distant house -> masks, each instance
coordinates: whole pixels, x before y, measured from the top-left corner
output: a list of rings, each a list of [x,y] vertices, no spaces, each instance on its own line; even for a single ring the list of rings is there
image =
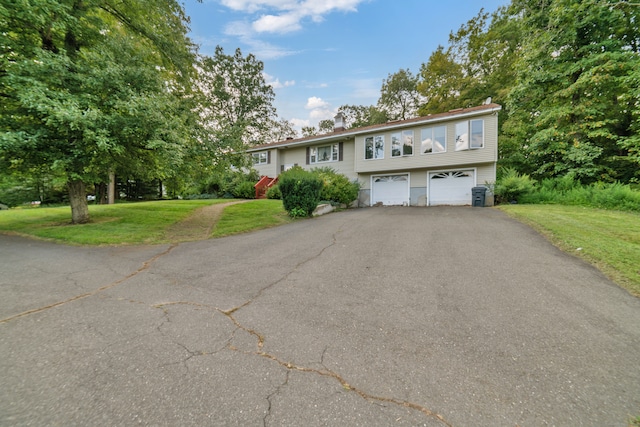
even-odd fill
[[[274,178],[284,171],[295,165],[308,169],[327,166],[361,183],[358,206],[387,205],[424,206],[445,205],[472,205],[472,188],[495,182],[498,153],[498,113],[501,109],[501,105],[488,103],[480,106],[450,111],[412,119],[353,129],[344,129],[341,114],[336,115],[334,132],[322,135],[288,140],[257,146],[246,151],[252,156],[254,168],[263,176]],[[493,198],[489,193],[486,198],[486,205],[493,205]]]

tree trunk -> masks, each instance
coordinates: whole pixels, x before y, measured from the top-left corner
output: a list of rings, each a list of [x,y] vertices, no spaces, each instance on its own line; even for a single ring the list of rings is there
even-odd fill
[[[70,180],[67,184],[72,214],[72,224],[83,224],[89,222],[89,213],[84,181],[76,180]]]
[[[115,193],[116,189],[115,174],[112,170],[111,172],[110,170],[109,175],[108,189],[107,191],[108,195],[107,196],[108,204],[114,204],[115,202]]]

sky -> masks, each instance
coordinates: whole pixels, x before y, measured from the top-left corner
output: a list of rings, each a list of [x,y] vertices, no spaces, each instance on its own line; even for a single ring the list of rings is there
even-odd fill
[[[303,126],[317,126],[320,120],[332,119],[341,105],[376,105],[383,80],[400,69],[408,69],[415,75],[439,45],[447,46],[450,32],[457,30],[482,9],[491,13],[501,6],[508,4],[510,0],[201,0],[183,0],[185,9],[191,20],[189,37],[198,45],[200,54],[213,56],[216,46],[222,46],[226,54],[233,54],[239,47],[244,56],[251,53],[264,63],[265,80],[274,88],[276,109],[279,117],[292,121],[298,131]]]

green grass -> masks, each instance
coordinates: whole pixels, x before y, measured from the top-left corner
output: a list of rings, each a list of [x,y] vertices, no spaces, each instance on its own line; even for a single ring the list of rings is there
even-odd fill
[[[640,213],[598,209],[578,206],[550,205],[505,205],[498,208],[521,221],[530,225],[547,237],[550,241],[566,252],[580,257],[593,264],[614,281],[636,296],[640,296]]]
[[[271,227],[287,223],[293,221],[284,209],[281,200],[276,200],[263,199],[245,203],[238,204],[226,207],[220,219],[217,223],[213,230],[212,237],[219,237]]]
[[[0,212],[0,232],[12,233],[40,238],[68,244],[89,245],[150,244],[167,243],[164,236],[168,227],[185,218],[198,208],[217,203],[227,203],[228,199],[218,200],[177,200],[144,202],[109,205],[89,205],[91,221],[87,224],[70,225],[71,212],[69,207],[14,209]]]

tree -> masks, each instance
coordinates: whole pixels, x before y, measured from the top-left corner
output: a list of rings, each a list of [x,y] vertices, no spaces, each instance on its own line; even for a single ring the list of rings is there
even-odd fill
[[[19,0],[9,9],[0,5],[0,95],[0,165],[8,170],[48,169],[66,177],[73,223],[89,222],[85,188],[87,183],[104,180],[110,169],[121,168],[169,173],[182,163],[186,150],[193,147],[187,131],[193,117],[189,86],[195,49],[187,37],[187,18],[177,1],[158,2],[145,0],[135,2],[76,0]]]
[[[295,138],[298,136],[293,123],[283,118],[282,118],[277,121],[274,121],[271,123],[269,135],[265,142],[276,142],[285,140],[288,138]]]
[[[321,120],[318,124],[318,130],[320,134],[323,134],[335,132],[334,131],[335,124],[334,120],[330,119],[324,119],[326,120]]]
[[[511,112],[506,126],[511,136],[518,139],[531,164],[533,175],[537,177],[551,177],[568,174],[583,182],[620,180],[626,182],[638,178],[637,137],[634,133],[637,126],[639,103],[637,84],[637,71],[640,67],[638,19],[640,15],[637,8],[626,2],[608,0],[583,2],[575,0],[519,0],[513,2],[511,13],[521,19],[524,32],[522,54],[516,65],[516,85],[509,95],[508,106]]]
[[[304,126],[301,128],[302,136],[305,137],[309,137],[313,136],[318,135],[318,130],[313,126]]]
[[[434,114],[460,107],[460,92],[462,88],[463,76],[462,66],[456,62],[449,51],[445,51],[443,46],[439,46],[432,54],[426,64],[422,64],[420,72],[420,79],[417,85],[417,90],[427,101],[419,108],[418,113],[422,115]]]
[[[381,90],[381,96],[378,101],[378,108],[386,113],[386,116],[391,120],[405,120],[416,116],[421,101],[421,97],[417,89],[418,77],[413,75],[409,69],[401,69],[397,72],[389,75],[383,82]]]
[[[346,129],[347,128],[356,128],[385,123],[389,120],[385,112],[380,110],[374,106],[350,105],[344,105],[339,107],[338,111],[343,114]]]
[[[275,109],[272,105],[275,95],[271,86],[266,83],[263,72],[263,64],[252,53],[244,57],[240,49],[236,49],[233,55],[226,55],[222,47],[217,46],[213,57],[202,57],[199,64],[198,84],[203,97],[200,113],[204,126],[221,147],[240,151],[244,148],[268,142],[276,118]]]

